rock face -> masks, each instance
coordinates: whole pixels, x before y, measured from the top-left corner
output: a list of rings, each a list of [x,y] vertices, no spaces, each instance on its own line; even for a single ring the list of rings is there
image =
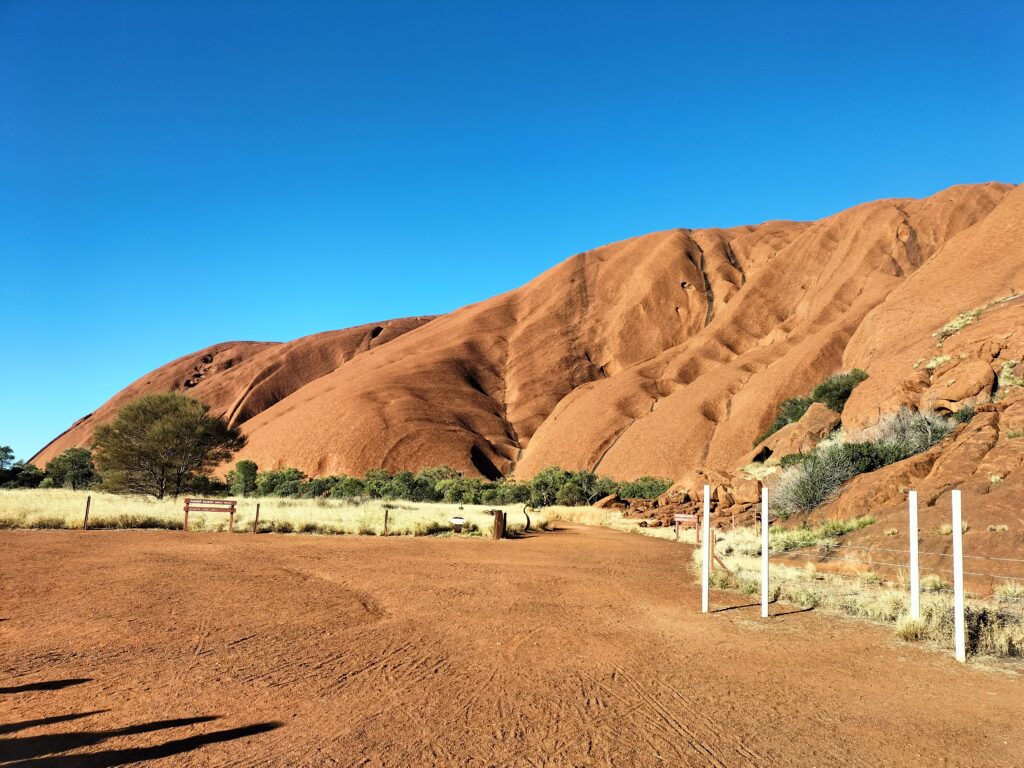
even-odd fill
[[[753,462],[776,462],[784,456],[791,454],[805,453],[811,450],[840,425],[840,415],[821,403],[812,403],[805,414],[797,422],[788,424],[760,443],[741,461],[745,464]]]
[[[988,305],[1024,287],[1024,189],[991,183],[954,187],[922,200],[900,199],[870,202],[813,223],[773,222],[729,229],[673,230],[641,236],[574,256],[516,290],[435,318],[397,320],[321,334],[286,343],[227,342],[181,358],[140,379],[49,444],[34,460],[42,463],[69,446],[88,444],[93,430],[129,400],[147,392],[182,391],[207,403],[249,435],[245,456],[265,468],[295,466],[309,474],[358,473],[381,466],[394,470],[444,464],[485,476],[529,477],[547,465],[587,469],[622,479],[648,474],[683,479],[699,469],[719,479],[722,503],[748,503],[752,489],[735,487],[735,472],[783,398],[804,394],[830,373],[859,366],[871,377],[856,389],[843,415],[844,427],[856,430],[903,403],[953,410],[998,395],[999,377],[1020,376],[1022,307],[1016,300],[992,305],[979,318],[938,343],[936,332],[964,311]]]

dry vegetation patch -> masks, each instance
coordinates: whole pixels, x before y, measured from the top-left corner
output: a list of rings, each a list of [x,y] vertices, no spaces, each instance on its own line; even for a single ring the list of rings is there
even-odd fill
[[[428,535],[453,534],[452,517],[459,516],[466,520],[462,535],[472,536],[490,532],[493,519],[487,510],[502,509],[509,516],[507,531],[521,533],[527,524],[522,505],[495,506],[385,501],[351,501],[327,499],[250,498],[240,499],[235,519],[235,532],[250,532],[255,521],[256,503],[260,504],[259,529],[260,533],[296,533],[374,535]],[[0,528],[82,528],[87,495],[92,497],[89,520],[89,529],[181,529],[183,521],[183,499],[165,499],[57,489],[0,490]],[[190,529],[198,531],[227,531],[228,515],[213,513],[193,513],[188,520]],[[530,512],[531,527],[536,530],[547,529],[550,517],[543,513]]]

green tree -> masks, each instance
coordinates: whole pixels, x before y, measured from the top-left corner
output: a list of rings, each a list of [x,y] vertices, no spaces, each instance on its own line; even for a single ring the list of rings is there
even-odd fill
[[[45,473],[52,487],[76,490],[90,487],[97,479],[93,462],[92,452],[88,448],[74,447],[66,450],[46,464]]]
[[[232,475],[230,489],[232,494],[236,496],[248,497],[256,492],[256,486],[258,470],[257,464],[250,460],[240,460],[237,463],[234,471]]]
[[[387,488],[392,478],[391,473],[384,469],[372,469],[367,471],[363,479],[364,490],[370,496],[374,498],[383,498],[387,490]]]
[[[300,495],[300,490],[306,477],[301,471],[295,468],[288,467],[275,470],[271,470],[259,473],[257,477],[257,495],[263,497],[269,496],[290,497],[296,497]]]
[[[531,493],[530,498],[530,505],[536,508],[555,504],[559,490],[570,478],[569,473],[556,466],[551,466],[541,470],[530,482]]]
[[[10,446],[0,446],[0,472],[4,472],[8,470],[13,466],[15,458],[13,450]]]
[[[342,476],[334,485],[331,491],[330,495],[335,498],[343,498],[350,499],[356,497],[362,496],[365,492],[363,481],[360,478],[351,476]]]
[[[453,479],[459,477],[461,473],[447,466],[424,468],[417,472],[415,479],[414,501],[424,501],[428,502],[441,500],[442,494],[437,489],[437,484],[443,480]]]
[[[655,499],[673,485],[671,479],[648,476],[643,476],[635,480],[619,482],[619,494],[624,498],[636,498]]]
[[[207,476],[216,467],[245,445],[246,438],[222,419],[208,415],[209,406],[177,393],[146,395],[123,407],[113,421],[97,428],[94,439],[95,460],[105,487],[114,491],[143,493],[162,498],[167,495],[177,496],[195,480]]]
[[[9,471],[12,476],[7,485],[12,487],[31,488],[39,487],[42,482],[45,478],[43,471],[33,464],[22,461],[17,461]]]

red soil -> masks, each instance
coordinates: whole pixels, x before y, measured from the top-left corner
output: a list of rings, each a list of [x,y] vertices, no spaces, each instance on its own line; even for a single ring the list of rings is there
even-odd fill
[[[703,617],[692,579],[688,546],[599,529],[566,526],[563,531],[510,541],[120,532],[0,532],[0,762],[9,767],[113,766],[144,761],[147,766],[770,766],[1020,766],[1024,748],[1019,719],[1022,686],[1011,665],[996,672],[957,664],[947,654],[898,643],[890,629],[775,605],[776,617],[763,622],[748,598],[714,591],[713,606],[731,609]]]

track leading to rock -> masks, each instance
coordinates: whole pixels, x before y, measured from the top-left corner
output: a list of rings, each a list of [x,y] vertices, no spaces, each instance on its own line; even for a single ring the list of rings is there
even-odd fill
[[[112,766],[145,759],[148,766],[880,766],[1006,766],[1019,764],[1024,747],[1018,719],[1022,688],[1018,677],[956,665],[944,654],[898,644],[890,630],[776,605],[780,615],[764,623],[748,599],[715,592],[714,605],[734,608],[703,617],[688,567],[689,547],[601,529],[567,526],[562,530],[513,541],[115,532],[0,532],[0,766]]]

